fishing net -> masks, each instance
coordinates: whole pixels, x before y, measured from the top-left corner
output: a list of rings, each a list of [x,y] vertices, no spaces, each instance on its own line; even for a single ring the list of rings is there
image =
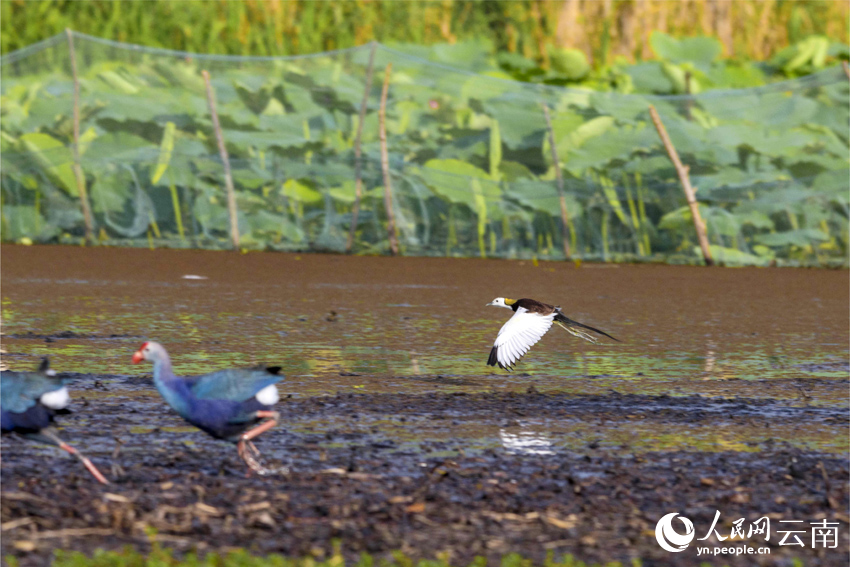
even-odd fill
[[[675,147],[690,172],[714,259],[729,264],[845,265],[847,256],[850,186],[848,81],[840,67],[764,87],[680,96],[629,95],[521,83],[450,68],[377,44],[308,56],[271,58],[198,55],[122,44],[73,33],[73,45],[79,83],[79,161],[94,240],[108,245],[225,248],[233,246],[225,174],[201,70],[209,71],[232,176],[240,248],[385,254],[391,247],[388,212],[392,212],[400,254],[411,255],[562,259],[566,257],[611,261],[701,262],[696,229],[676,172],[649,115],[650,104],[657,110]],[[1,58],[2,240],[18,242],[81,242],[87,231],[73,155],[74,88],[69,37],[63,34]],[[379,135],[381,90],[391,63],[385,119],[389,166],[384,178]],[[358,126],[362,126],[361,158],[355,157]],[[365,97],[366,113],[361,125],[359,115]],[[357,169],[363,187],[357,197]]]

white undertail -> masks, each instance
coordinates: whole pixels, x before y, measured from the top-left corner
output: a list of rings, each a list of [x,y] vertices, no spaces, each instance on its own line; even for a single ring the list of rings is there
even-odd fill
[[[40,403],[51,409],[58,410],[63,409],[70,403],[70,397],[66,387],[62,387],[62,388],[43,394],[40,399]]]
[[[276,404],[279,400],[279,394],[276,385],[270,385],[258,391],[255,397],[261,404],[270,406]]]

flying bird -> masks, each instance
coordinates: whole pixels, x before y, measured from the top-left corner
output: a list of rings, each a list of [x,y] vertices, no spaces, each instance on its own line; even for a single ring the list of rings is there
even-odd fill
[[[64,380],[56,376],[56,372],[49,368],[49,359],[44,358],[35,372],[21,372],[5,371],[0,374],[0,422],[2,433],[16,433],[35,441],[57,446],[77,458],[100,483],[108,484],[107,480],[87,457],[60,439],[52,425],[55,415],[71,413],[67,408],[70,398]]]
[[[489,366],[498,366],[503,369],[511,370],[524,354],[547,333],[553,324],[557,324],[573,335],[593,343],[597,342],[597,338],[585,331],[589,330],[619,342],[611,335],[592,327],[572,320],[564,316],[560,307],[525,298],[517,300],[500,297],[495,299],[487,305],[507,308],[513,310],[515,314],[501,327],[490,353],[488,361]]]
[[[187,421],[215,438],[236,443],[238,455],[252,471],[262,474],[272,473],[258,462],[260,455],[252,440],[275,426],[279,420],[279,414],[271,409],[280,400],[276,384],[285,377],[279,373],[280,367],[259,366],[251,369],[229,369],[194,377],[178,377],[173,372],[169,355],[161,344],[154,342],[144,342],[132,358],[132,363],[137,364],[145,360],[153,362],[153,378],[156,388],[171,408]]]

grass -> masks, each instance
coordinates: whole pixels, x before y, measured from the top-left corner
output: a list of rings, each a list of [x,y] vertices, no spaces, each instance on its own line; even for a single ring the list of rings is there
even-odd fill
[[[211,552],[201,556],[194,553],[178,556],[170,549],[155,545],[148,555],[128,547],[121,551],[96,550],[93,554],[89,555],[80,552],[56,551],[52,567],[346,567],[346,562],[336,544],[330,557],[317,559],[312,557],[300,558],[291,558],[276,554],[264,556],[255,556],[244,550],[232,551],[225,553]],[[537,565],[544,567],[625,567],[621,562],[585,563],[568,554],[557,559],[551,551],[543,562],[535,562],[516,553],[507,554],[502,557],[497,567],[533,567]],[[352,567],[461,567],[440,554],[436,559],[415,561],[404,553],[394,552],[391,559],[376,559],[365,553],[354,563],[348,563]],[[467,567],[487,567],[494,564],[479,555]],[[15,557],[8,556],[4,559],[9,567],[19,567]],[[632,567],[640,567],[641,563],[638,559],[628,564]]]
[[[78,552],[56,551],[52,567],[346,567],[346,561],[341,553],[339,544],[335,541],[333,553],[327,558],[291,558],[276,554],[261,556],[252,555],[244,550],[232,551],[225,553],[210,552],[202,556],[192,553],[177,557],[171,549],[160,547],[156,542],[148,555],[128,547],[121,551],[109,551],[97,550],[91,556]],[[557,559],[551,550],[541,563],[514,553],[504,555],[497,565],[478,555],[467,567],[590,567],[641,567],[642,563],[638,558],[626,565],[618,561],[602,563],[586,563],[567,554]],[[401,552],[394,552],[391,559],[377,559],[365,553],[354,563],[349,563],[350,567],[466,567],[449,561],[444,554],[438,554],[436,559],[416,561]],[[4,559],[9,567],[19,567],[15,557],[8,556]],[[803,567],[802,561],[794,558],[791,563],[792,567]],[[708,567],[708,563],[702,562],[700,567]]]
[[[610,63],[616,55],[637,61],[651,57],[647,37],[653,28],[677,36],[710,35],[722,40],[725,56],[762,60],[811,34],[821,34],[846,44],[850,35],[850,3],[827,0],[738,0],[734,2],[643,0],[541,2],[537,0],[490,2],[459,0],[400,2],[261,0],[193,2],[154,1],[146,2],[120,2],[101,0],[4,0],[0,5],[0,52],[7,53],[61,32],[66,28],[115,40],[196,52],[241,55],[279,55],[311,53],[363,44],[372,40],[429,44],[488,37],[496,50],[520,53],[547,66],[551,47],[580,48],[597,67]]]

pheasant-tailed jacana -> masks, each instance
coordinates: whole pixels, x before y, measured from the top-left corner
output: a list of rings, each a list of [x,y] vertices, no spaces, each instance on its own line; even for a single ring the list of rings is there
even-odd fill
[[[525,298],[517,300],[500,297],[486,305],[508,308],[514,311],[514,315],[503,325],[498,334],[488,360],[488,365],[510,370],[530,348],[546,334],[553,324],[557,324],[573,335],[596,344],[596,338],[584,331],[589,330],[619,342],[611,335],[592,327],[572,320],[564,316],[560,307]]]

